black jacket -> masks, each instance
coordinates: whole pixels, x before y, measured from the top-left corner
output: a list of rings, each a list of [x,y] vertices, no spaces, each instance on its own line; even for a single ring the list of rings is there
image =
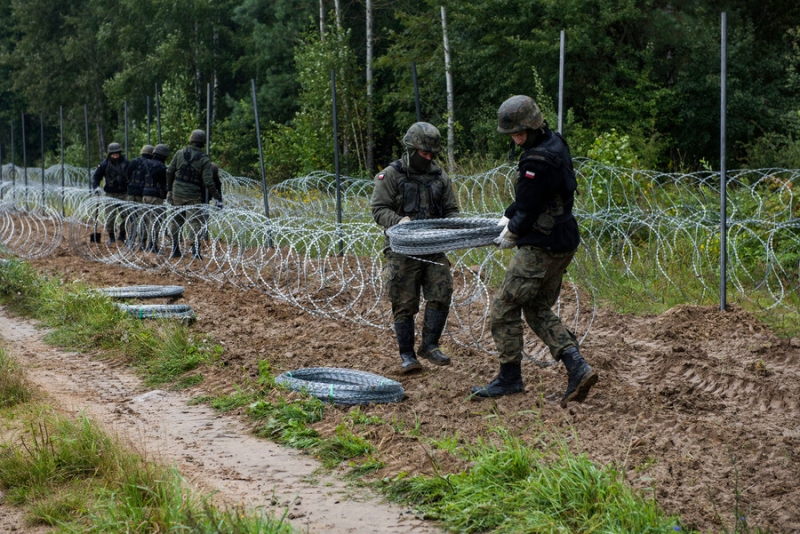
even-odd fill
[[[166,198],[166,179],[167,167],[164,161],[155,158],[148,161],[148,173],[144,183],[143,196],[148,196],[162,198]]]
[[[101,180],[105,180],[104,191],[107,193],[127,193],[127,168],[129,163],[122,155],[119,160],[115,163],[111,161],[110,157],[106,158],[98,167],[94,173],[92,179],[92,189],[99,187]]]
[[[546,127],[542,139],[533,147],[523,152],[518,167],[515,201],[506,209],[505,216],[509,218],[508,231],[518,236],[517,246],[530,245],[556,252],[564,252],[577,249],[580,239],[577,222],[572,214],[576,184],[571,155],[566,141],[558,134]]]

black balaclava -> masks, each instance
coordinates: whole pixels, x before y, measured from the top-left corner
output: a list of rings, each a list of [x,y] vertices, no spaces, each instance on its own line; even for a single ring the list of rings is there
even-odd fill
[[[409,170],[415,173],[420,174],[426,174],[430,169],[432,161],[425,158],[418,153],[417,149],[408,149],[409,159]]]

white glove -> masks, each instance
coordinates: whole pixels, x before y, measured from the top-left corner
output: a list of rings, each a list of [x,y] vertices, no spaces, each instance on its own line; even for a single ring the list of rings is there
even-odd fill
[[[513,248],[516,244],[518,236],[508,231],[507,225],[499,236],[492,241],[501,249]]]
[[[212,198],[209,203],[211,206],[221,210],[223,207],[223,203],[220,199]]]
[[[507,226],[509,222],[509,218],[505,216],[503,216],[500,220],[499,218],[497,225],[500,226]]]
[[[94,188],[93,192],[95,196],[101,196],[102,192],[101,188],[99,187],[95,187],[97,188]]]
[[[402,224],[406,223],[411,222],[411,221],[410,217],[406,216],[402,218],[401,219],[397,224]]]

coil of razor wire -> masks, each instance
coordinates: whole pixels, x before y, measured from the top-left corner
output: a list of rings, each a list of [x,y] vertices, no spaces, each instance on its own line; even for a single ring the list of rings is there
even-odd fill
[[[139,285],[134,286],[99,288],[96,290],[112,298],[165,298],[181,296],[186,289],[182,286]]]
[[[284,373],[275,378],[275,382],[285,386],[291,390],[305,392],[326,402],[338,405],[361,405],[373,403],[392,403],[401,401],[404,394],[402,384],[373,373],[349,369],[317,367],[301,369]]]
[[[192,321],[196,319],[196,314],[190,306],[178,304],[156,305],[128,305],[120,303],[115,303],[122,311],[135,318],[142,319],[180,319],[183,321]]]
[[[169,271],[183,277],[230,284],[243,290],[257,290],[315,315],[389,329],[392,315],[382,282],[384,236],[371,217],[372,180],[342,178],[343,223],[336,223],[335,175],[321,172],[284,182],[268,190],[271,218],[264,215],[259,182],[221,172],[226,209],[221,211],[208,207],[150,206],[90,195],[86,170],[67,167],[63,189],[60,169],[48,169],[44,176],[29,169],[29,187],[20,186],[21,169],[6,165],[0,177],[0,243],[19,257],[34,258],[54,252],[65,236],[75,252],[93,261],[150,271]],[[610,167],[588,160],[576,160],[579,190],[573,211],[580,226],[582,244],[570,267],[556,309],[570,330],[584,340],[595,318],[599,291],[624,292],[632,285],[658,303],[713,303],[719,294],[719,173],[672,174]],[[728,172],[728,273],[730,302],[748,302],[759,308],[799,311],[800,225],[793,184],[800,181],[800,170],[764,169]],[[454,296],[445,336],[451,342],[480,351],[495,352],[487,321],[491,300],[514,251],[474,246],[447,252],[454,278]],[[514,198],[515,167],[504,164],[483,174],[453,177],[455,192],[464,218],[497,219]],[[544,364],[553,360],[533,335],[526,335],[525,352]],[[127,229],[128,241],[110,244],[106,227]]]
[[[450,218],[440,219],[417,220],[395,225],[386,230],[386,234],[389,238],[391,249],[396,253],[412,256],[417,256],[485,246],[494,244],[493,240],[499,236],[504,227],[498,225],[496,219],[471,218]]]

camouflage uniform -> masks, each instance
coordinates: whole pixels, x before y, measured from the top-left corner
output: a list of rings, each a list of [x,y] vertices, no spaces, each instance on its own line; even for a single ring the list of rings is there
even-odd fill
[[[439,166],[433,163],[428,173],[421,175],[408,172],[408,153],[375,176],[375,186],[372,198],[372,210],[375,221],[384,228],[394,227],[405,215],[413,220],[454,217],[458,215],[459,210],[450,179]],[[421,256],[417,259],[391,252],[387,236],[384,251],[385,263],[382,275],[392,307],[394,321],[400,321],[413,318],[419,310],[420,289],[422,290],[428,306],[435,310],[444,311],[449,310],[453,289],[449,261],[444,253]],[[404,206],[404,196],[410,198]]]
[[[167,193],[172,192],[173,206],[198,206],[204,204],[205,188],[211,197],[221,201],[220,195],[213,182],[211,163],[209,158],[197,144],[191,144],[184,149],[176,153],[167,169]],[[192,231],[190,238],[194,243],[195,256],[199,256],[199,241],[203,223],[202,208],[188,207],[180,210],[175,216],[171,232],[173,247],[173,254],[178,243],[182,227],[187,221]]]
[[[413,258],[390,251],[388,237],[384,251],[385,264],[381,275],[390,300],[402,363],[401,371],[405,373],[421,368],[414,351],[414,316],[419,312],[420,290],[427,301],[420,347],[417,354],[437,365],[448,365],[451,361],[437,346],[445,326],[453,293],[453,283],[449,261],[444,253],[432,254]],[[400,160],[395,161],[375,176],[375,186],[371,201],[374,221],[385,229],[404,221],[456,217],[459,210],[450,178],[436,163],[421,156],[419,151],[431,154],[439,150],[439,131],[429,123],[414,123],[404,138],[407,150]]]
[[[127,168],[129,163],[121,152],[121,147],[116,143],[112,143],[109,147],[109,155],[98,167],[92,176],[92,190],[98,189],[101,181],[105,181],[103,189],[106,196],[119,201],[125,201],[127,196]],[[105,229],[109,236],[111,243],[115,240],[114,236],[116,221],[122,205],[118,202],[109,202],[105,209]],[[123,240],[125,236],[124,226],[120,226],[118,239]],[[110,156],[115,153],[119,153],[119,159],[115,162]]]
[[[501,363],[520,362],[522,357],[523,331],[520,312],[533,331],[545,342],[554,358],[558,359],[564,350],[578,343],[551,309],[559,297],[563,276],[575,253],[580,241],[577,223],[571,213],[574,199],[575,179],[568,147],[560,136],[545,126],[539,142],[521,154],[516,186],[516,199],[504,213],[509,218],[508,231],[518,236],[516,243],[519,249],[507,269],[502,286],[495,296],[491,310],[491,329]]]
[[[524,392],[524,385],[521,375],[523,336],[522,314],[529,325],[548,347],[554,358],[563,362],[568,374],[567,388],[560,402],[563,408],[571,401],[582,402],[599,377],[580,355],[576,338],[564,325],[552,309],[560,293],[563,276],[575,253],[580,241],[578,226],[572,214],[575,192],[577,188],[571,155],[566,141],[561,135],[549,129],[538,107],[530,97],[518,95],[505,100],[498,110],[498,133],[510,135],[524,150],[520,158],[515,187],[515,200],[505,211],[506,228],[496,242],[500,248],[520,247],[508,267],[503,283],[496,294],[491,307],[491,332],[499,353],[500,371],[494,380],[487,385],[471,388],[474,397],[495,397]]]

